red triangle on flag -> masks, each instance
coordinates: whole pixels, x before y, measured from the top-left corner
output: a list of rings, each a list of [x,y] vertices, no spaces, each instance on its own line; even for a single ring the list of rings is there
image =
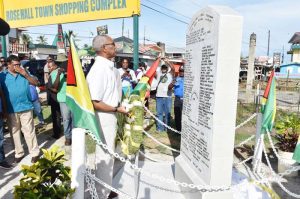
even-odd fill
[[[72,56],[71,49],[68,54],[68,59],[67,74],[67,85],[70,86],[77,86],[77,84],[74,68]]]

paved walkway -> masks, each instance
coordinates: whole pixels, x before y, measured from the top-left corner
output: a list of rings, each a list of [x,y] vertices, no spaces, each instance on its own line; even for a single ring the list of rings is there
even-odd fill
[[[26,157],[18,164],[13,168],[14,169],[8,170],[0,169],[0,198],[3,199],[12,199],[13,197],[13,190],[14,186],[19,184],[19,180],[22,178],[23,174],[20,173],[21,165],[30,165],[31,163],[31,158],[28,152],[27,146],[24,139],[22,139],[22,141],[25,152]],[[69,159],[70,157],[70,148],[72,147],[65,147],[64,144],[64,139],[63,135],[60,139],[56,140],[51,137],[52,133],[50,128],[52,128],[52,124],[48,124],[42,133],[38,134],[37,137],[40,148],[44,148],[49,149],[52,145],[56,145],[61,146],[61,149],[66,151],[66,158]],[[5,135],[5,142],[4,147],[6,155],[6,160],[11,164],[14,160],[14,147],[13,142],[8,132],[6,132]],[[70,165],[70,161],[66,161],[66,165]]]

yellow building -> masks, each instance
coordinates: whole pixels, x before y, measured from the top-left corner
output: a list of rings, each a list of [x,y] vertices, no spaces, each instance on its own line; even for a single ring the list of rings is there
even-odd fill
[[[292,44],[291,47],[290,51],[288,51],[288,54],[291,54],[291,62],[296,63],[300,63],[300,32],[296,32],[292,37],[289,42],[290,43]]]

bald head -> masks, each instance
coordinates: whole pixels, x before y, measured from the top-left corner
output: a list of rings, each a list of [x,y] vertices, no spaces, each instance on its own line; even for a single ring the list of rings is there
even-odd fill
[[[106,44],[108,39],[110,38],[111,39],[109,36],[105,35],[99,35],[95,37],[94,36],[93,42],[92,44],[95,51],[97,52],[101,51],[102,48],[104,44]]]
[[[115,44],[113,40],[110,36],[106,35],[97,35],[93,40],[93,44],[92,42],[93,47],[97,54],[104,57],[109,59],[115,57]]]

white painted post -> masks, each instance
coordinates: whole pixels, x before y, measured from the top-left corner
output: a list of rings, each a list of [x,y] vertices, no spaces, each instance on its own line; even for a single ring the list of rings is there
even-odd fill
[[[86,130],[84,129],[78,128],[74,128],[72,131],[72,163],[71,172],[72,176],[71,178],[72,184],[71,182],[71,187],[76,189],[74,194],[72,198],[75,199],[80,199],[84,198],[84,182],[85,162],[85,134]]]
[[[262,143],[263,145],[264,134],[261,134],[262,120],[262,113],[258,113],[257,115],[256,126],[256,142],[255,146],[254,155],[252,163],[252,167],[255,172],[260,170],[260,164],[262,156],[263,147]]]
[[[259,112],[259,108],[258,106],[260,105],[259,100],[260,99],[259,92],[259,83],[257,87],[256,100],[256,111],[257,115],[256,126],[256,142],[255,146],[254,155],[252,163],[252,167],[255,172],[260,170],[263,147],[263,144],[264,134],[261,134],[262,120],[262,114],[263,113]]]

